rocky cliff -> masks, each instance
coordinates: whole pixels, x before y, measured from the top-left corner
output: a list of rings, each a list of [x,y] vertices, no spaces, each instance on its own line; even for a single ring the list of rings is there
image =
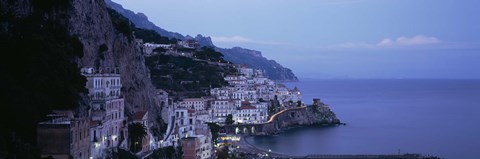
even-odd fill
[[[325,106],[310,106],[308,107],[289,110],[283,113],[276,116],[272,122],[264,124],[262,128],[262,132],[258,135],[265,135],[276,134],[283,130],[294,127],[302,126],[325,125],[336,125],[341,124],[339,119],[336,116],[333,111],[331,111],[329,107],[324,105]]]
[[[122,83],[123,87],[122,92],[125,102],[126,113],[131,114],[138,111],[150,111],[152,116],[150,119],[153,123],[158,123],[153,126],[158,128],[165,125],[160,117],[155,116],[161,111],[159,103],[154,94],[154,88],[147,74],[147,69],[144,63],[144,57],[132,36],[131,30],[124,30],[114,21],[121,21],[122,17],[111,15],[117,13],[108,11],[106,3],[103,1],[92,0],[88,1],[82,0],[75,0],[70,3],[72,3],[68,19],[62,19],[68,27],[71,35],[76,35],[84,45],[84,56],[78,62],[80,67],[86,67],[90,66],[107,69],[118,68],[121,75]],[[106,46],[107,49],[101,49],[102,46]],[[125,18],[124,23],[128,23]]]
[[[164,126],[164,122],[155,114],[160,114],[161,109],[153,91],[155,91],[147,74],[147,69],[144,63],[144,57],[141,52],[134,39],[128,21],[123,21],[117,17],[113,17],[114,12],[109,12],[105,2],[97,0],[22,0],[18,1],[0,0],[1,18],[2,33],[10,34],[15,29],[29,30],[28,28],[24,29],[14,23],[18,21],[35,21],[34,26],[25,26],[40,29],[50,25],[55,30],[65,30],[66,33],[79,41],[80,45],[77,50],[83,50],[82,56],[76,56],[73,60],[79,69],[82,67],[94,67],[106,71],[118,70],[121,75],[121,78],[123,87],[121,91],[125,100],[125,107],[127,116],[139,111],[150,111],[152,115],[149,119],[152,121],[155,132],[159,132],[159,128]],[[48,59],[35,59],[35,61],[42,62],[47,62]],[[87,105],[80,105],[83,109],[79,110],[86,110]],[[63,32],[57,31],[60,36]],[[42,70],[48,72],[54,70]],[[32,45],[30,44],[23,44],[26,46]],[[83,100],[79,103],[85,103]]]
[[[270,60],[262,56],[259,51],[251,50],[238,47],[230,48],[219,48],[214,45],[210,37],[201,35],[197,35],[196,37],[184,36],[178,33],[174,32],[167,31],[157,26],[148,20],[148,18],[142,13],[135,13],[110,0],[105,0],[110,7],[126,17],[133,22],[136,26],[140,28],[149,29],[157,31],[160,35],[181,40],[190,38],[198,41],[201,46],[214,47],[218,51],[224,54],[227,61],[238,64],[246,64],[246,65],[256,69],[261,69],[266,71],[269,78],[280,81],[297,81],[298,79],[293,72],[289,69],[284,67],[273,60]]]

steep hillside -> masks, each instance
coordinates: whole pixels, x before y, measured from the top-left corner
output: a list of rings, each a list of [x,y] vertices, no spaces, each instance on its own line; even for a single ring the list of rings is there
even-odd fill
[[[245,64],[251,67],[256,69],[265,70],[267,76],[273,80],[284,81],[298,81],[298,79],[293,72],[289,69],[284,67],[275,61],[274,60],[270,60],[262,56],[261,52],[254,50],[247,49],[238,47],[233,48],[229,49],[220,48],[216,48],[216,50],[224,54],[225,60],[240,64]]]
[[[229,49],[230,48],[217,48],[213,43],[210,37],[201,35],[197,35],[196,37],[184,36],[178,33],[170,32],[163,29],[157,26],[148,20],[148,17],[141,13],[135,13],[110,0],[105,0],[110,7],[123,15],[131,20],[136,26],[140,28],[151,29],[157,31],[161,36],[178,39],[183,40],[181,39],[191,38],[197,40],[201,46],[215,47],[217,51],[221,52],[225,55],[225,59],[233,63],[240,64],[245,64],[253,68],[257,69],[261,69],[266,71],[268,76],[274,80],[285,81],[296,81],[298,80],[294,73],[289,69],[284,67],[273,60],[269,60],[261,55],[257,56],[251,56],[257,54],[257,53],[252,54],[252,52],[259,52],[254,50],[245,49],[237,47]]]
[[[118,68],[120,72],[122,81],[122,92],[125,99],[125,104],[127,115],[133,114],[134,112],[147,110],[153,112],[150,114],[159,114],[160,110],[159,103],[153,92],[154,88],[147,74],[147,69],[145,65],[143,56],[133,37],[132,31],[132,27],[127,19],[114,11],[107,9],[105,2],[101,1],[85,1],[77,0],[73,2],[73,8],[70,14],[70,18],[66,20],[71,35],[77,35],[83,44],[85,49],[83,58],[79,59],[78,63],[81,67],[88,66],[93,66],[103,68]],[[160,117],[154,115],[149,119],[154,122],[157,129],[163,126],[164,124]],[[106,46],[106,49],[102,50],[102,46]]]
[[[137,27],[147,29],[154,30],[156,31],[163,36],[176,39],[183,40],[185,37],[179,33],[173,32],[168,31],[157,26],[153,23],[149,21],[147,16],[142,13],[135,13],[132,11],[125,9],[120,5],[110,0],[105,0],[108,6],[115,10],[132,21]]]
[[[15,145],[8,144],[7,139],[35,143],[35,123],[51,109],[64,109],[79,108],[77,112],[79,115],[84,114],[87,107],[82,96],[86,80],[79,74],[79,67],[95,67],[103,69],[119,69],[123,85],[122,92],[125,102],[126,114],[130,116],[133,112],[147,110],[152,112],[150,118],[155,132],[160,132],[164,123],[158,115],[161,109],[154,93],[154,88],[147,74],[144,57],[133,39],[132,29],[128,20],[112,10],[109,12],[104,1],[86,0],[21,0],[17,1],[5,0],[0,0],[0,19],[1,47],[3,56],[1,63],[1,101],[7,101],[1,109],[2,128],[0,132],[0,143],[8,147],[0,146],[1,151]],[[11,118],[10,113],[20,116]],[[4,128],[7,124],[12,126]],[[12,135],[16,137],[12,139]]]
[[[221,66],[210,63],[206,61],[201,61],[186,57],[180,56],[164,55],[161,54],[147,57],[146,65],[151,69],[151,77],[154,85],[158,88],[164,89],[171,95],[177,98],[184,97],[199,97],[207,95],[210,89],[228,85],[228,83],[222,78],[228,74],[232,74],[236,73],[236,69],[228,65]]]

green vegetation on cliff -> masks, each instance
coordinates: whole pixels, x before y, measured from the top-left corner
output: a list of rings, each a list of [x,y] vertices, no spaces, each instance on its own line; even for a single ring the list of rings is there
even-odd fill
[[[195,60],[196,59],[180,56],[176,56],[158,54],[146,58],[146,64],[150,70],[152,82],[155,87],[168,91],[170,94],[179,96],[196,97],[207,95],[210,88],[222,87],[228,85],[228,84],[223,77],[228,74],[236,73],[235,69],[229,65],[222,66],[208,63],[210,62]]]
[[[107,8],[109,14],[111,18],[113,26],[115,27],[115,30],[121,33],[126,36],[129,40],[132,40],[133,36],[132,32],[134,27],[134,24],[132,23],[126,18],[114,10],[109,8]]]
[[[193,54],[193,57],[178,56],[162,54],[156,54],[151,56],[145,57],[145,65],[149,68],[152,82],[155,87],[160,89],[164,89],[170,94],[176,97],[199,97],[207,95],[210,89],[229,85],[224,79],[224,76],[230,74],[236,74],[237,70],[228,62],[223,59],[223,54],[209,47],[203,47],[195,49],[185,48],[177,48],[181,51],[189,52]],[[176,39],[170,39],[159,34],[152,30],[133,28],[136,39],[141,39],[145,42],[176,44]],[[165,52],[165,49],[156,49],[153,51],[161,52]]]
[[[167,37],[162,36],[155,31],[153,30],[144,29],[138,28],[134,28],[134,34],[136,38],[139,38],[143,40],[143,42],[155,43],[164,44],[176,44],[177,42],[177,40],[175,39],[171,39]]]

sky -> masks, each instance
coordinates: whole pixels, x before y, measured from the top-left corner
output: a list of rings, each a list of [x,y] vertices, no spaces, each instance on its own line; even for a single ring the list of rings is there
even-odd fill
[[[134,12],[141,12],[147,15],[150,21],[167,30],[193,36],[200,34],[211,37],[216,46],[226,48],[237,46],[261,51],[265,57],[272,59],[289,68],[300,78],[394,78],[398,79],[409,78],[480,78],[480,8],[480,1],[475,0],[315,0],[113,0]]]

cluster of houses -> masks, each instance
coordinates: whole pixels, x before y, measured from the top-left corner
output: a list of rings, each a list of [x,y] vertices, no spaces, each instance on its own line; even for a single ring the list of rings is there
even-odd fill
[[[119,149],[128,150],[133,143],[141,149],[136,155],[144,156],[156,149],[167,146],[182,147],[184,159],[205,159],[212,158],[214,154],[211,131],[207,123],[216,123],[220,125],[226,124],[227,118],[231,118],[234,124],[258,124],[266,122],[269,118],[269,108],[273,101],[277,101],[284,109],[301,103],[301,93],[297,88],[289,89],[284,85],[278,84],[264,76],[264,71],[250,68],[243,65],[233,65],[238,71],[238,75],[228,75],[224,77],[230,86],[210,89],[210,95],[198,98],[185,98],[179,101],[172,101],[167,92],[159,89],[155,92],[161,106],[164,110],[161,115],[168,124],[166,132],[162,137],[153,136],[150,128],[153,123],[149,123],[149,111],[138,111],[129,118],[125,116],[125,107],[121,89],[122,87],[120,75],[118,69],[97,69],[89,67],[82,68],[81,72],[87,79],[86,87],[89,91],[88,96],[88,109],[82,112],[64,111],[55,111],[48,116],[50,120],[38,123],[37,130],[38,143],[42,157],[85,159],[108,158]],[[176,45],[168,44],[160,44],[142,43],[144,51],[149,55],[155,49],[160,47],[173,52],[176,47],[195,49],[199,44],[194,40],[179,41]],[[144,126],[147,133],[140,142],[130,143],[129,137],[128,126],[134,123],[138,123]]]
[[[257,124],[267,122],[269,116],[268,109],[271,104],[271,100],[277,99],[280,103],[286,107],[291,106],[286,103],[294,103],[301,102],[301,92],[296,88],[292,90],[265,77],[262,70],[257,70],[241,65],[235,65],[240,75],[229,75],[224,78],[229,82],[229,86],[218,88],[214,88],[210,90],[210,96],[206,96],[199,98],[186,98],[167,106],[169,113],[169,125],[165,137],[162,141],[162,146],[182,146],[184,155],[184,158],[199,158],[203,159],[210,158],[212,154],[212,138],[207,123],[216,123],[222,125],[226,124],[227,117],[231,114],[234,124]]]

